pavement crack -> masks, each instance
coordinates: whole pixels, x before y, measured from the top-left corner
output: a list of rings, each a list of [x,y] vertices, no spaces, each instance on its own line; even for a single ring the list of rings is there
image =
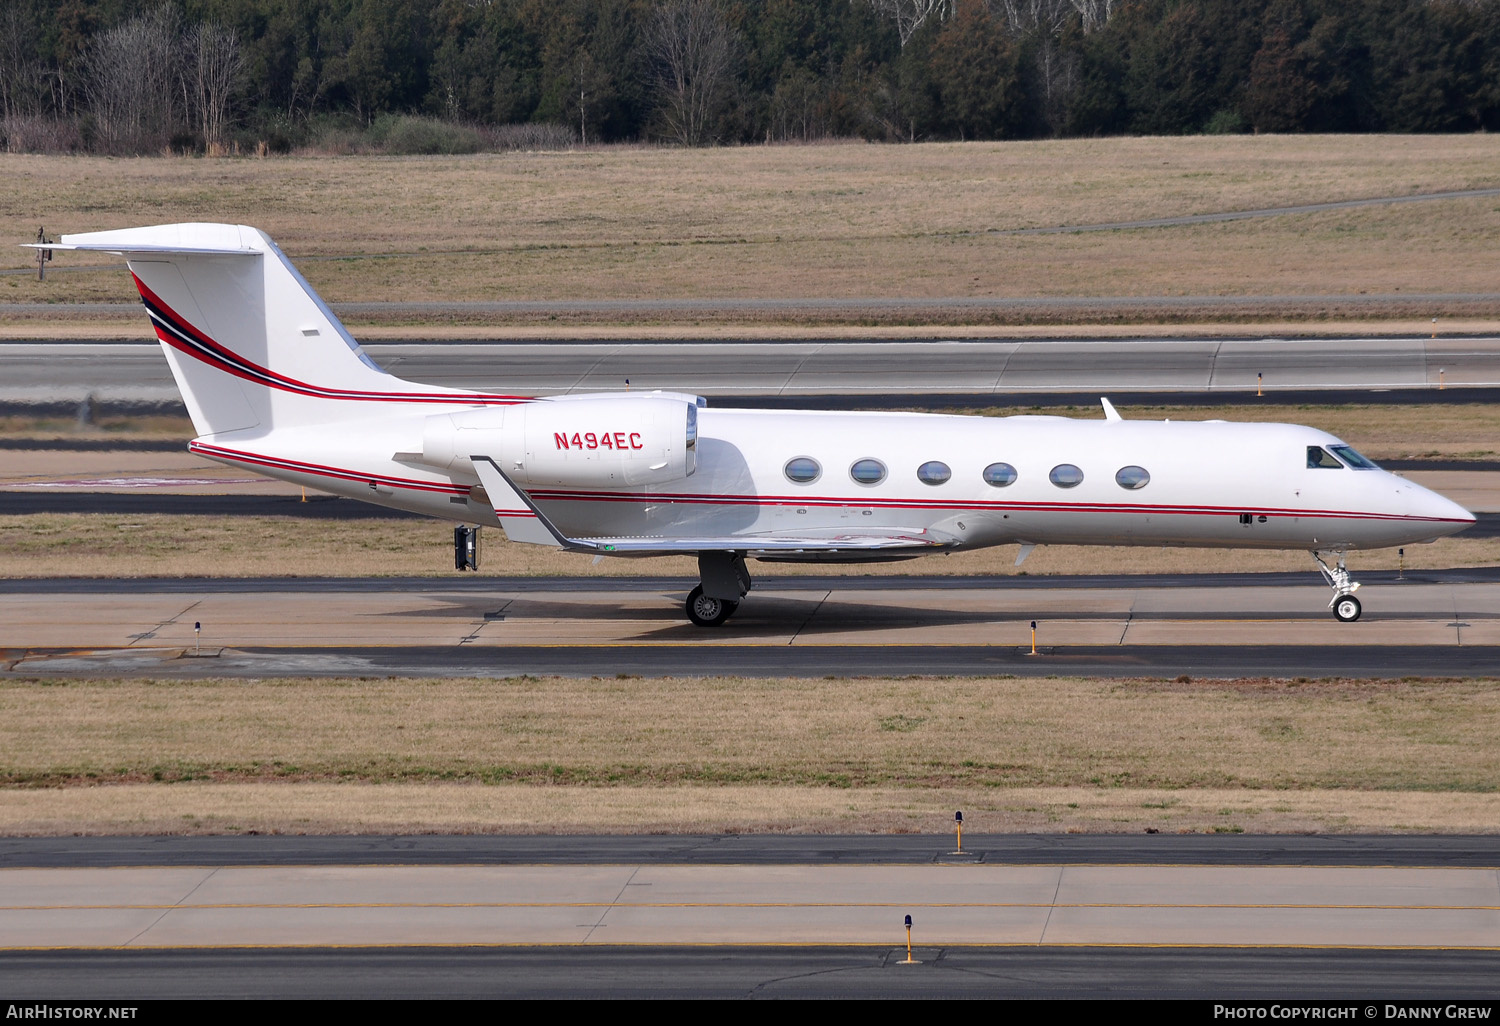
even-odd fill
[[[590,942],[594,934],[603,924],[610,911],[617,907],[626,891],[631,885],[640,870],[641,866],[635,866],[630,875],[622,885],[616,895],[601,913],[598,918],[589,928],[588,933],[579,943],[585,945]]]
[[[1008,365],[1013,355],[1020,351],[1021,346],[1025,343],[1019,343],[1009,351],[1003,354],[995,380],[991,388],[991,394],[998,394],[1001,390],[1001,385],[1004,380]]]
[[[141,641],[153,639],[158,632],[165,627],[175,623],[202,603],[201,599],[192,603],[169,619],[159,622],[149,630],[128,636],[129,642],[128,647],[132,646]]]
[[[772,986],[800,980],[806,980],[868,970],[872,966],[865,964],[859,964],[806,971],[799,973],[792,973],[763,980],[745,993],[745,997],[750,998],[760,996],[761,992]],[[890,958],[891,952],[887,952],[877,960],[874,967],[884,969],[891,965]]]
[[[483,620],[473,625],[473,630],[467,635],[459,639],[458,644],[461,646],[476,641],[483,630],[489,623],[495,621]]]
[[[624,351],[624,347],[615,345],[600,355],[586,367],[566,390],[567,393],[573,393],[580,388],[584,388],[592,375],[609,359]],[[628,380],[627,377],[621,380]]]
[[[170,907],[165,909],[148,924],[127,940],[124,946],[129,947],[135,943],[161,923],[170,912],[179,908],[220,871],[218,867],[214,867],[196,883]]]
[[[793,645],[800,634],[816,616],[822,606],[832,594],[831,589],[824,592],[823,596],[818,600],[817,604],[813,609],[791,634],[787,642],[787,648]]]
[[[1058,867],[1058,871],[1053,895],[1048,906],[1044,922],[1037,941],[1038,947],[1046,943],[1046,935],[1050,925],[1050,918],[1057,906],[1060,893],[1062,877],[1066,871],[1066,867]]]
[[[822,345],[818,345],[799,359],[796,365],[787,376],[784,383],[777,390],[777,395],[785,395],[788,389],[792,388],[793,384],[807,362],[813,357],[822,353],[826,347]]]

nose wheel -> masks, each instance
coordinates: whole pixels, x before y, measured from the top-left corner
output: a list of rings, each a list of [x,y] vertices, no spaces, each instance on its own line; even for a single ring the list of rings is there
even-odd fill
[[[1324,577],[1334,593],[1329,605],[1337,620],[1347,623],[1358,621],[1362,612],[1361,602],[1352,594],[1361,587],[1359,583],[1351,580],[1346,565],[1346,553],[1337,550],[1335,566],[1331,569],[1318,551],[1312,553]]]
[[[1358,620],[1362,611],[1361,604],[1358,599],[1351,595],[1345,595],[1335,599],[1333,606],[1334,616],[1341,622],[1353,622]]]
[[[701,627],[719,626],[738,609],[739,602],[709,597],[703,593],[702,585],[695,587],[689,594],[685,604],[687,615],[694,624]]]

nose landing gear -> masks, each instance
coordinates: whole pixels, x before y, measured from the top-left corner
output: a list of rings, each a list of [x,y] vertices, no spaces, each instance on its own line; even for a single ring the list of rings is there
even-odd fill
[[[1334,553],[1336,557],[1335,568],[1330,568],[1318,551],[1313,551],[1312,555],[1317,562],[1324,577],[1334,593],[1329,605],[1335,616],[1340,622],[1354,622],[1360,618],[1362,611],[1361,602],[1352,594],[1359,589],[1360,584],[1351,580],[1346,567],[1346,556],[1345,551],[1339,550]]]

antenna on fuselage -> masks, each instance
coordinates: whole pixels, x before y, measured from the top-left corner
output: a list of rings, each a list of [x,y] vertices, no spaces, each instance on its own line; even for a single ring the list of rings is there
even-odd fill
[[[1107,421],[1119,421],[1123,419],[1108,398],[1102,397],[1100,401]]]

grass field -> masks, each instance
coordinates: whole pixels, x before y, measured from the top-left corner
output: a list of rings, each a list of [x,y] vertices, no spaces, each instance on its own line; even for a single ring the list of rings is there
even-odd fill
[[[1500,688],[1492,681],[1102,681],[1082,679],[621,679],[164,681],[5,680],[0,686],[0,830],[351,830],[379,828],[474,830],[650,829],[940,830],[959,806],[972,829],[1359,830],[1494,831],[1500,754],[1489,741],[1500,727]]]
[[[437,158],[113,159],[0,155],[0,172],[14,185],[0,196],[0,236],[30,240],[39,223],[56,233],[183,220],[237,220],[267,229],[329,301],[678,298],[1254,295],[1491,291],[1500,251],[1500,199],[1486,198],[1343,210],[1186,227],[1032,236],[999,232],[1500,185],[1500,138],[1472,135],[1405,137],[1207,137],[881,146],[857,144],[688,150],[631,147]],[[133,300],[127,275],[109,269],[53,274],[45,284],[21,274],[0,277],[0,302]],[[968,311],[819,314],[824,321],[954,323],[995,319]],[[1229,319],[1280,319],[1280,310],[1226,303]],[[1125,315],[1131,321],[1180,320],[1182,315],[1146,307]],[[1451,305],[1403,317],[1497,312]],[[802,321],[806,316],[773,313],[748,316],[750,322]],[[26,267],[26,251],[0,252],[0,265]],[[60,254],[57,266],[101,263],[98,258]],[[578,324],[629,319],[610,313],[569,318]],[[1354,316],[1330,307],[1313,318]],[[687,321],[722,321],[700,312]]]

